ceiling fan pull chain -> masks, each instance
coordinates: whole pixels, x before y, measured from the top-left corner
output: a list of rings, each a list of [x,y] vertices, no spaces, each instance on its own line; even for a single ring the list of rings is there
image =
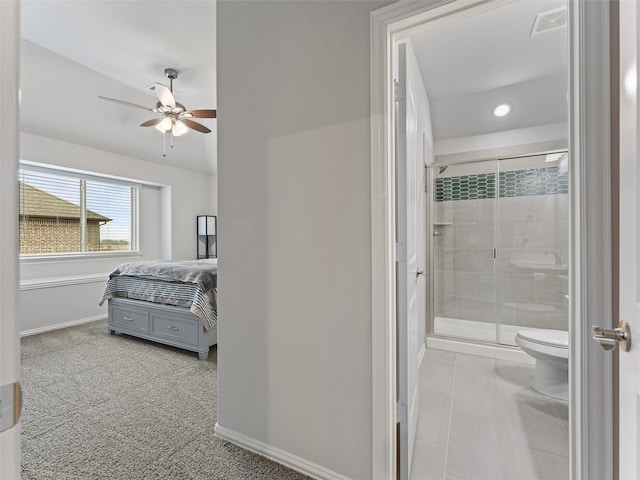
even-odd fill
[[[163,132],[163,157],[166,157],[166,132]]]

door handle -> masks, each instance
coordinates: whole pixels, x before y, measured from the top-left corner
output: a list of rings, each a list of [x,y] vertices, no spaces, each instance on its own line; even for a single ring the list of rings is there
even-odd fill
[[[420,277],[418,276],[424,275],[425,271],[420,269],[417,269],[416,272],[416,279]]]
[[[601,346],[605,351],[613,350],[619,344],[622,351],[627,352],[631,349],[631,333],[629,324],[624,321],[620,321],[619,326],[615,328],[605,328],[597,326],[593,326],[593,337]]]

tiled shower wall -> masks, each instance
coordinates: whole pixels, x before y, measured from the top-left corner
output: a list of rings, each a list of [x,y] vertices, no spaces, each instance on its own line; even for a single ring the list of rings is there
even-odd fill
[[[494,173],[455,176],[436,179],[434,186],[434,316],[487,322],[538,328],[568,329],[568,272],[566,267],[568,256],[568,200],[567,175],[554,167],[500,172],[497,199]],[[498,256],[494,260],[494,247]]]

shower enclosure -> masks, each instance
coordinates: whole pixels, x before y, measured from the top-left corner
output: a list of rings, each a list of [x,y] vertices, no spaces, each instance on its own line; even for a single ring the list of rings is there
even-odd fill
[[[429,166],[430,203],[428,224],[430,229],[430,286],[431,294],[429,335],[508,345],[515,345],[515,335],[519,329],[538,328],[568,330],[568,284],[569,212],[567,156],[566,151],[547,154],[461,164]]]

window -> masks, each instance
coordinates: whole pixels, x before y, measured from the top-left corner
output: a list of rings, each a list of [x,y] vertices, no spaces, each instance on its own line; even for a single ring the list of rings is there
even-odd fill
[[[137,251],[137,219],[139,186],[128,182],[52,168],[22,163],[18,174],[19,189],[19,213],[20,255],[72,254],[123,251]]]

